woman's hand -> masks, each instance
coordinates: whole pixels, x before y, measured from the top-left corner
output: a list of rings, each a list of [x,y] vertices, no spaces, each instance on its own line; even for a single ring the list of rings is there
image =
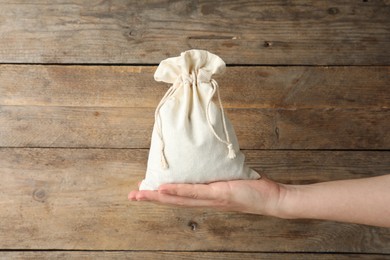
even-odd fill
[[[264,177],[258,180],[241,180],[222,182],[217,182],[209,184],[168,184],[160,186],[159,191],[132,191],[129,195],[129,200],[143,200],[183,206],[217,208],[222,210],[275,216],[283,218],[304,218],[330,220],[386,227],[390,227],[390,174],[376,177],[358,179],[334,181],[305,185],[286,185],[278,183]]]
[[[222,182],[216,182],[208,184],[169,184],[161,185],[157,191],[134,191],[130,192],[128,198],[132,201],[150,201],[181,206],[196,207],[208,207],[217,208],[221,210],[230,211],[277,216],[284,198],[287,191],[287,186],[275,182],[265,177],[258,180],[238,180]]]

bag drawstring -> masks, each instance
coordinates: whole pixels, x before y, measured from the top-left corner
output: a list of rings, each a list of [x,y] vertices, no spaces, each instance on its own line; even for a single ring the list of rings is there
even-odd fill
[[[160,140],[160,157],[161,165],[162,169],[167,169],[170,167],[169,166],[166,159],[164,151],[165,147],[162,135],[162,131],[160,114],[159,113],[162,106],[168,99],[172,96],[176,89],[176,85],[174,83],[168,90],[163,97],[159,103],[155,111],[155,123],[158,136]]]
[[[236,155],[233,145],[230,140],[226,124],[226,121],[219,90],[219,86],[217,82],[212,78],[210,82],[212,89],[212,91],[208,100],[206,110],[206,118],[209,126],[212,132],[219,142],[226,144],[228,149],[228,153],[227,157],[230,159],[235,159]],[[163,97],[159,103],[155,111],[155,123],[158,136],[160,140],[160,157],[161,165],[162,169],[168,169],[169,167],[168,163],[166,159],[164,150],[165,146],[162,134],[162,126],[160,115],[160,109],[169,98],[172,97],[177,88],[177,82],[175,82],[168,90]],[[224,133],[226,137],[226,141],[221,138],[216,132],[211,122],[209,114],[210,106],[215,93],[216,91],[220,109],[222,114],[222,120]],[[183,84],[188,83],[189,85],[192,81],[193,86],[197,82],[191,77],[185,76],[183,75],[180,79]]]
[[[206,111],[206,116],[208,124],[212,132],[217,139],[222,143],[226,144],[228,149],[228,153],[227,157],[230,159],[234,159],[236,156],[233,145],[230,141],[230,138],[227,129],[225,115],[220,96],[219,87],[218,83],[213,79],[211,79],[212,93],[211,91],[210,97],[207,104]],[[212,99],[215,93],[216,92],[217,92],[217,96],[222,116],[222,120],[224,131],[226,137],[226,141],[219,137],[219,136],[216,132],[211,122],[209,114],[209,110]]]

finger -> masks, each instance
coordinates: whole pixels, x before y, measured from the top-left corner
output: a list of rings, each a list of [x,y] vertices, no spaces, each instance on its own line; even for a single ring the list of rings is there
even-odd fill
[[[164,184],[159,187],[158,191],[163,194],[175,195],[176,196],[185,197],[193,199],[206,200],[212,200],[217,198],[218,197],[215,191],[212,186],[205,184]]]
[[[214,207],[215,205],[215,201],[211,200],[195,199],[185,197],[173,196],[164,194],[160,194],[159,200],[161,203],[179,206],[192,207]]]
[[[128,199],[132,201],[135,201],[136,200],[136,196],[138,192],[139,191],[133,190],[135,191],[131,191],[128,195]]]
[[[166,194],[161,193],[156,191],[139,191],[136,195],[136,200],[141,201],[148,201],[157,202],[165,204],[175,205],[179,206],[196,207],[212,207],[216,205],[214,200],[209,200],[195,199],[184,197],[174,196]]]

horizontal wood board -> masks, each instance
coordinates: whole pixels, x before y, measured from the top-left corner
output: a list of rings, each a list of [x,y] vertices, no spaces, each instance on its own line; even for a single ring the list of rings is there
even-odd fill
[[[315,259],[324,260],[355,259],[370,259],[379,260],[388,259],[388,256],[381,254],[343,254],[325,253],[321,254],[305,253],[265,253],[221,252],[179,252],[161,251],[157,252],[153,251],[134,252],[112,251],[95,252],[83,251],[45,251],[47,252],[37,251],[32,252],[30,251],[12,251],[8,252],[0,252],[0,260],[17,259],[17,260],[26,259],[84,259],[119,259],[148,259],[165,260],[177,259],[181,260],[196,259],[212,259],[231,260],[274,259],[278,260],[281,259],[305,259],[310,260]]]
[[[0,153],[0,172],[2,179],[0,186],[1,205],[0,218],[0,249],[22,249],[137,250],[175,250],[283,252],[323,252],[390,253],[388,243],[390,236],[390,229],[325,221],[303,220],[284,220],[268,217],[245,214],[218,212],[211,210],[178,208],[145,203],[127,202],[127,194],[144,175],[148,150],[125,149],[10,149],[1,148]],[[375,176],[389,173],[390,167],[389,152],[362,151],[244,151],[249,166],[260,172],[280,182],[300,184],[331,180]]]
[[[390,80],[390,66],[347,66],[325,67],[290,66],[282,67],[262,66],[240,67],[227,67],[225,73],[214,76],[220,86],[221,97],[225,108],[281,108],[288,109],[311,108],[356,108],[369,109],[390,108],[389,84]],[[0,65],[0,105],[67,106],[98,107],[140,107],[155,108],[170,85],[156,82],[153,76],[156,66],[90,66],[38,65],[34,66],[26,65]]]
[[[226,114],[234,126],[241,148],[246,149],[388,149],[390,145],[390,108],[375,110],[353,109],[299,109],[295,110],[275,109],[226,109]],[[0,146],[5,147],[81,147],[104,148],[149,148],[151,135],[154,122],[154,108],[120,108],[86,107],[6,106],[0,106]]]
[[[291,2],[270,0],[260,1],[233,0],[220,2],[200,1],[179,1],[157,0],[145,3],[136,0],[104,1],[95,0],[89,1],[70,0],[64,1],[39,0],[34,2],[1,0],[0,5],[0,63],[85,63],[158,64],[162,59],[177,55],[185,49],[206,49],[219,55],[229,64],[280,64],[321,65],[390,65],[390,3],[386,0],[354,1],[297,1]]]

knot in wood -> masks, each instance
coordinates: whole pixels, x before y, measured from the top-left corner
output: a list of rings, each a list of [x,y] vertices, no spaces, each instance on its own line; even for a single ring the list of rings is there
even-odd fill
[[[36,189],[35,191],[34,189],[33,195],[33,199],[40,202],[44,202],[46,197],[46,193],[45,190],[41,189]]]

